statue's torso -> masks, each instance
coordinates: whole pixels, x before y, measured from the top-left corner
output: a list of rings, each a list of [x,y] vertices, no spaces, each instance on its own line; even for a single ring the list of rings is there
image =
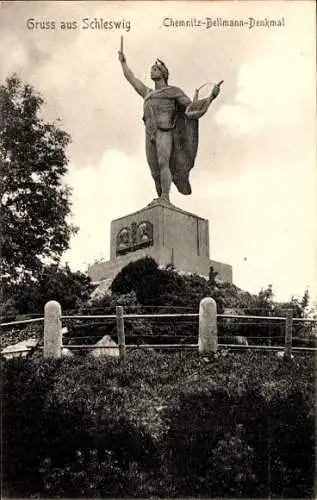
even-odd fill
[[[147,130],[152,128],[155,125],[157,129],[164,130],[169,130],[175,127],[176,110],[176,102],[174,98],[170,97],[164,96],[164,93],[154,92],[156,91],[150,91],[146,97],[144,103],[144,111],[143,118]]]

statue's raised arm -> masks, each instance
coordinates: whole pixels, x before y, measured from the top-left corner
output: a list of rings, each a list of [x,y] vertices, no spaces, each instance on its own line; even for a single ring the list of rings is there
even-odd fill
[[[131,70],[128,66],[126,62],[126,58],[123,51],[123,42],[121,37],[121,46],[119,52],[118,50],[119,61],[121,62],[123,73],[128,82],[129,82],[139,95],[144,98],[148,92],[148,88],[146,87],[144,83],[137,78],[135,76]]]

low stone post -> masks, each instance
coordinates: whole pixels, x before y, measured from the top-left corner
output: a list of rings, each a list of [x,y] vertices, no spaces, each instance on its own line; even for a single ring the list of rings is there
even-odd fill
[[[60,304],[56,301],[50,301],[45,305],[44,312],[44,358],[60,358],[62,353],[62,337],[61,314],[61,308]]]
[[[216,353],[218,345],[217,320],[217,307],[216,303],[214,299],[210,297],[205,297],[200,301],[199,314],[199,336],[198,343],[199,353],[207,355]]]

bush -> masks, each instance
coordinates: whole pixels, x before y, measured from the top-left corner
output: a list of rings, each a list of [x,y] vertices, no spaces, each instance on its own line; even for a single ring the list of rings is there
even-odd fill
[[[171,307],[187,307],[194,311],[198,311],[200,299],[211,294],[213,283],[209,282],[203,277],[196,275],[192,275],[188,276],[179,274],[175,269],[170,266],[166,269],[160,269],[154,259],[149,257],[145,257],[129,264],[120,271],[113,281],[111,287],[113,292],[120,295],[129,293],[134,290],[138,301],[143,306],[158,306],[164,309],[160,312],[171,312]]]
[[[195,380],[185,379],[179,387],[179,401],[167,410],[168,431],[166,437],[176,475],[184,480],[191,495],[198,495],[197,484],[200,494],[208,496],[214,495],[238,497],[242,496],[265,497],[270,494],[285,498],[309,496],[313,494],[314,421],[313,412],[314,403],[313,366],[303,357],[300,362],[280,363],[269,355],[250,353],[239,354],[231,355],[207,366]]]
[[[3,422],[5,430],[4,453],[4,491],[13,496],[90,497],[175,497],[179,496],[222,497],[313,497],[314,459],[314,424],[315,386],[313,357],[296,355],[294,360],[283,361],[271,354],[249,352],[227,354],[207,363],[195,353],[185,352],[165,354],[137,349],[128,352],[126,363],[111,359],[11,360],[3,364]]]

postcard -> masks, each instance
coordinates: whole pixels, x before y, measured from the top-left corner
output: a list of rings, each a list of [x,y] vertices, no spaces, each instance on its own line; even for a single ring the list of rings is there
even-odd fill
[[[0,47],[2,96],[11,96],[12,111],[20,106],[17,90],[26,87],[23,99],[29,95],[28,106],[22,109],[19,121],[32,115],[32,106],[38,106],[39,119],[27,128],[19,144],[28,144],[28,135],[44,124],[55,124],[59,131],[53,160],[48,154],[41,164],[43,151],[33,149],[31,156],[17,149],[21,168],[7,178],[12,193],[26,188],[21,171],[31,165],[55,165],[46,180],[47,194],[38,205],[31,185],[28,197],[28,209],[34,220],[19,225],[17,242],[8,254],[18,257],[23,240],[32,266],[36,266],[37,246],[48,223],[64,214],[77,229],[70,238],[61,231],[57,241],[38,250],[38,255],[50,255],[52,247],[73,270],[88,273],[95,284],[114,277],[127,263],[147,255],[152,256],[161,267],[171,266],[179,271],[207,277],[213,272],[221,282],[228,282],[251,294],[258,294],[262,288],[271,290],[276,301],[284,302],[308,296],[313,307],[317,303],[316,110],[316,38],[315,3],[309,0],[239,1],[31,1],[0,1]],[[9,161],[9,145],[20,122],[12,122],[11,133],[3,127],[3,161]],[[229,439],[216,446],[235,446],[238,455],[239,445]],[[290,486],[289,493],[296,498],[299,490]],[[56,201],[48,186],[56,186]],[[14,261],[15,269],[28,264]],[[38,228],[44,212],[49,215]],[[62,185],[56,179],[63,170]],[[39,172],[30,177],[35,184]],[[240,493],[232,489],[234,498]]]

